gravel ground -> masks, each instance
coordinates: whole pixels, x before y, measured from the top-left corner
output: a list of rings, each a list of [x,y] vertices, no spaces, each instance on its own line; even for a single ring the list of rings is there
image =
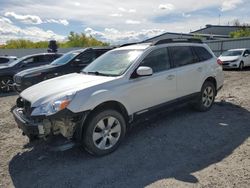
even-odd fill
[[[250,187],[250,69],[241,72],[233,71],[226,71],[224,87],[217,97],[215,105],[209,112],[203,113],[194,112],[188,107],[184,107],[164,113],[158,114],[156,118],[139,123],[128,133],[126,138],[118,150],[107,156],[96,158],[77,148],[62,152],[55,152],[48,150],[48,145],[43,142],[37,142],[33,144],[28,144],[28,139],[21,135],[21,131],[17,128],[9,109],[14,105],[17,95],[0,96],[0,187],[81,187],[233,187],[246,188]]]

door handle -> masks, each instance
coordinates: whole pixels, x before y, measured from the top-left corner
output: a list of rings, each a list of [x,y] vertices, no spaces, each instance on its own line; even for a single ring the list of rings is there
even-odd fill
[[[198,72],[202,72],[203,68],[202,70],[202,67],[198,67],[197,70]]]
[[[173,80],[175,76],[176,75],[169,75],[165,78],[168,80]]]

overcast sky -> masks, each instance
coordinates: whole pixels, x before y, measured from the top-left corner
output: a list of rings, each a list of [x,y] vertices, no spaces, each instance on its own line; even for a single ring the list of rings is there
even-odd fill
[[[219,24],[226,25],[236,19],[238,19],[242,22],[246,23],[250,23],[250,0],[139,0],[75,0],[62,0],[58,1],[44,0],[0,0],[0,43],[4,43],[6,40],[22,38],[29,39],[34,41],[54,39],[59,40],[64,40],[70,31],[81,32],[91,35],[101,40],[115,44],[126,42],[139,41],[166,32],[181,32],[185,33],[199,29],[207,24]]]

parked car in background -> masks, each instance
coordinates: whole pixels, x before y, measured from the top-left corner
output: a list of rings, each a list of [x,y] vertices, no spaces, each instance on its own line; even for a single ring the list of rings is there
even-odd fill
[[[42,81],[46,80],[63,75],[76,72],[79,73],[84,67],[88,65],[94,60],[101,55],[114,48],[112,47],[104,47],[102,48],[87,48],[79,50],[75,50],[67,53],[65,54],[48,65],[38,67],[25,70],[18,73],[14,76],[14,85],[16,92],[20,92],[29,87]]]
[[[241,70],[245,67],[250,66],[250,49],[233,49],[226,51],[221,54],[218,59],[222,65],[224,69],[236,68],[240,70]]]
[[[13,61],[17,60],[17,57],[15,56],[9,56],[5,55],[7,56],[0,56],[0,65],[1,65],[13,62]]]
[[[13,76],[17,73],[23,70],[28,69],[32,67],[35,67],[51,63],[53,61],[59,57],[63,55],[62,54],[54,53],[40,53],[42,54],[37,54],[25,56],[10,63],[2,65],[2,67],[0,64],[0,92],[8,92],[13,90]]]
[[[39,83],[23,91],[17,100],[16,107],[13,111],[14,116],[18,126],[31,140],[35,138],[45,138],[56,135],[62,135],[69,140],[77,142],[89,152],[94,155],[104,155],[113,151],[118,147],[125,135],[126,131],[131,123],[141,117],[147,117],[178,104],[190,103],[199,111],[208,111],[213,105],[216,94],[222,87],[224,78],[222,68],[217,62],[217,59],[208,46],[199,40],[189,39],[185,40],[181,39],[175,40],[163,40],[152,43],[143,43],[114,49],[106,53],[87,66],[81,73],[73,73]]]

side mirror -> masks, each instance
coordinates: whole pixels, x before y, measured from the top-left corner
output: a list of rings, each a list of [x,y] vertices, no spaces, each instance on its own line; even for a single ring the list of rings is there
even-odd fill
[[[250,55],[248,54],[244,54],[244,57],[248,57]]]
[[[136,71],[137,75],[142,76],[150,76],[154,73],[153,72],[152,68],[145,66],[140,66]]]

